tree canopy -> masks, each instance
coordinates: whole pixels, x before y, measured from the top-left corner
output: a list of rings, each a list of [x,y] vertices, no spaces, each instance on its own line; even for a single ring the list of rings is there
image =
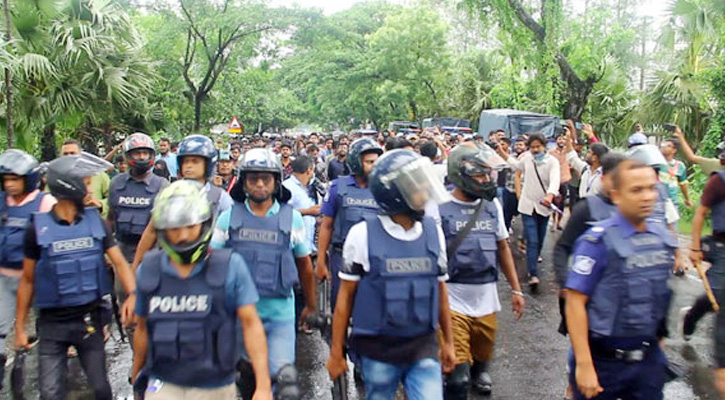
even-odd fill
[[[407,6],[376,0],[358,3],[346,10],[328,16],[315,9],[273,7],[263,0],[168,0],[138,3],[132,0],[63,0],[54,2],[7,0],[9,24],[0,52],[0,61],[11,81],[2,82],[0,115],[3,131],[11,123],[15,145],[50,159],[61,140],[78,137],[88,149],[108,148],[133,130],[179,138],[193,132],[208,132],[209,128],[238,115],[248,132],[279,131],[306,124],[326,131],[367,125],[382,129],[391,121],[451,115],[476,121],[484,108],[512,108],[543,112],[592,123],[608,143],[621,144],[635,122],[644,124],[646,130],[661,134],[664,123],[679,123],[694,145],[721,138],[725,124],[723,72],[725,68],[725,4],[717,0],[672,0],[664,20],[640,17],[641,1],[589,0],[582,2],[554,0],[422,0]],[[6,146],[7,135],[2,135],[0,145]]]

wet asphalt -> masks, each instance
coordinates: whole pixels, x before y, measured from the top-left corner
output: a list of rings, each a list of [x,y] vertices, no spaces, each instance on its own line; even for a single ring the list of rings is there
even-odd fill
[[[503,277],[499,285],[503,310],[498,316],[499,327],[494,360],[491,369],[494,386],[492,396],[471,395],[471,399],[520,400],[536,399],[549,400],[563,399],[566,382],[566,359],[569,346],[568,340],[556,331],[560,320],[558,308],[558,288],[555,283],[551,263],[553,244],[560,233],[549,231],[547,235],[543,255],[544,260],[540,267],[542,283],[537,294],[526,293],[526,311],[521,320],[516,321],[508,303],[509,286]],[[690,269],[684,278],[673,278],[671,285],[675,293],[669,319],[670,336],[665,342],[665,351],[669,359],[683,366],[685,373],[682,378],[668,384],[665,389],[665,400],[718,399],[711,384],[713,316],[709,315],[701,321],[695,334],[688,343],[682,339],[680,308],[691,305],[704,290],[695,270]],[[300,334],[297,345],[298,363],[303,399],[331,399],[331,384],[324,366],[329,350],[317,331],[311,334]],[[112,337],[107,344],[109,376],[116,400],[132,399],[131,389],[127,382],[132,357],[129,344],[120,342],[118,332],[114,326]],[[68,400],[90,400],[94,398],[86,385],[84,375],[77,360],[69,360]],[[38,400],[37,381],[37,350],[33,350],[27,360],[26,371],[25,400]],[[526,272],[523,255],[512,245],[521,282],[525,282]],[[11,363],[7,364],[5,378],[5,387],[0,393],[0,399],[11,399],[8,388]],[[360,394],[350,378],[350,399],[360,399]],[[511,240],[519,234],[520,220]],[[687,249],[686,243],[682,243],[680,248]],[[401,393],[397,398],[405,399]]]

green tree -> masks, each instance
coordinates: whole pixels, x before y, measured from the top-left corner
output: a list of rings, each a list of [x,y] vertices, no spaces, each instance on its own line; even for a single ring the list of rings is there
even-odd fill
[[[16,70],[13,85],[18,89],[15,108],[20,144],[28,150],[32,150],[37,131],[43,131],[40,139],[42,159],[49,160],[56,156],[56,129],[60,127],[70,132],[76,132],[79,127],[104,127],[100,142],[95,129],[86,129],[87,135],[79,138],[88,146],[94,148],[102,143],[108,149],[115,142],[114,133],[122,115],[134,110],[150,88],[151,64],[139,55],[140,39],[127,14],[113,0],[66,0],[58,2],[15,2],[12,6],[13,27],[16,33]]]

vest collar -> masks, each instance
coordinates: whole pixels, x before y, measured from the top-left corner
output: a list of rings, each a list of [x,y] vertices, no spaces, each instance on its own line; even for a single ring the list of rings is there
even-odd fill
[[[635,228],[621,213],[617,212],[617,213],[613,218],[616,225],[620,228],[618,232],[626,239],[631,237],[639,233],[643,233],[635,229]],[[647,221],[645,224],[645,231],[651,233],[659,233],[655,228],[654,223]]]
[[[266,214],[266,217],[270,217],[275,215],[279,212],[280,208],[280,205],[276,198],[275,200],[274,198],[272,206],[269,209]],[[246,208],[250,213],[254,215],[254,214],[249,204],[250,200],[245,198],[244,203],[244,204]]]

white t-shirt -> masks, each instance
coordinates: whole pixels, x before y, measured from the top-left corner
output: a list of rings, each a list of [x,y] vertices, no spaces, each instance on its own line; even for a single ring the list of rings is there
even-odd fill
[[[480,317],[492,314],[501,311],[501,306],[496,285],[496,282],[484,284],[470,284],[448,283],[447,287],[449,295],[449,302],[451,310],[464,315],[472,317]],[[508,231],[505,226],[502,207],[497,198],[492,199],[498,211],[498,219],[496,235],[497,241],[506,240],[509,236]],[[441,220],[438,208],[434,203],[427,206],[426,211],[426,215],[435,219],[439,225]],[[470,202],[466,202],[453,198],[453,202],[464,205],[476,205],[481,201]]]
[[[365,272],[370,271],[367,223],[363,221],[351,227],[344,243],[343,250],[343,256],[344,264],[342,270],[339,274],[340,279],[348,281],[359,281],[361,276],[343,271],[352,271],[352,264],[360,264]],[[379,215],[383,228],[389,235],[398,240],[405,241],[413,241],[418,239],[423,233],[423,226],[421,222],[415,222],[412,228],[406,231],[402,226],[396,223],[387,215]],[[447,268],[446,248],[444,235],[439,225],[437,224],[438,235],[441,250],[438,259],[438,265],[443,274],[439,276],[439,281],[444,281],[448,279]]]

